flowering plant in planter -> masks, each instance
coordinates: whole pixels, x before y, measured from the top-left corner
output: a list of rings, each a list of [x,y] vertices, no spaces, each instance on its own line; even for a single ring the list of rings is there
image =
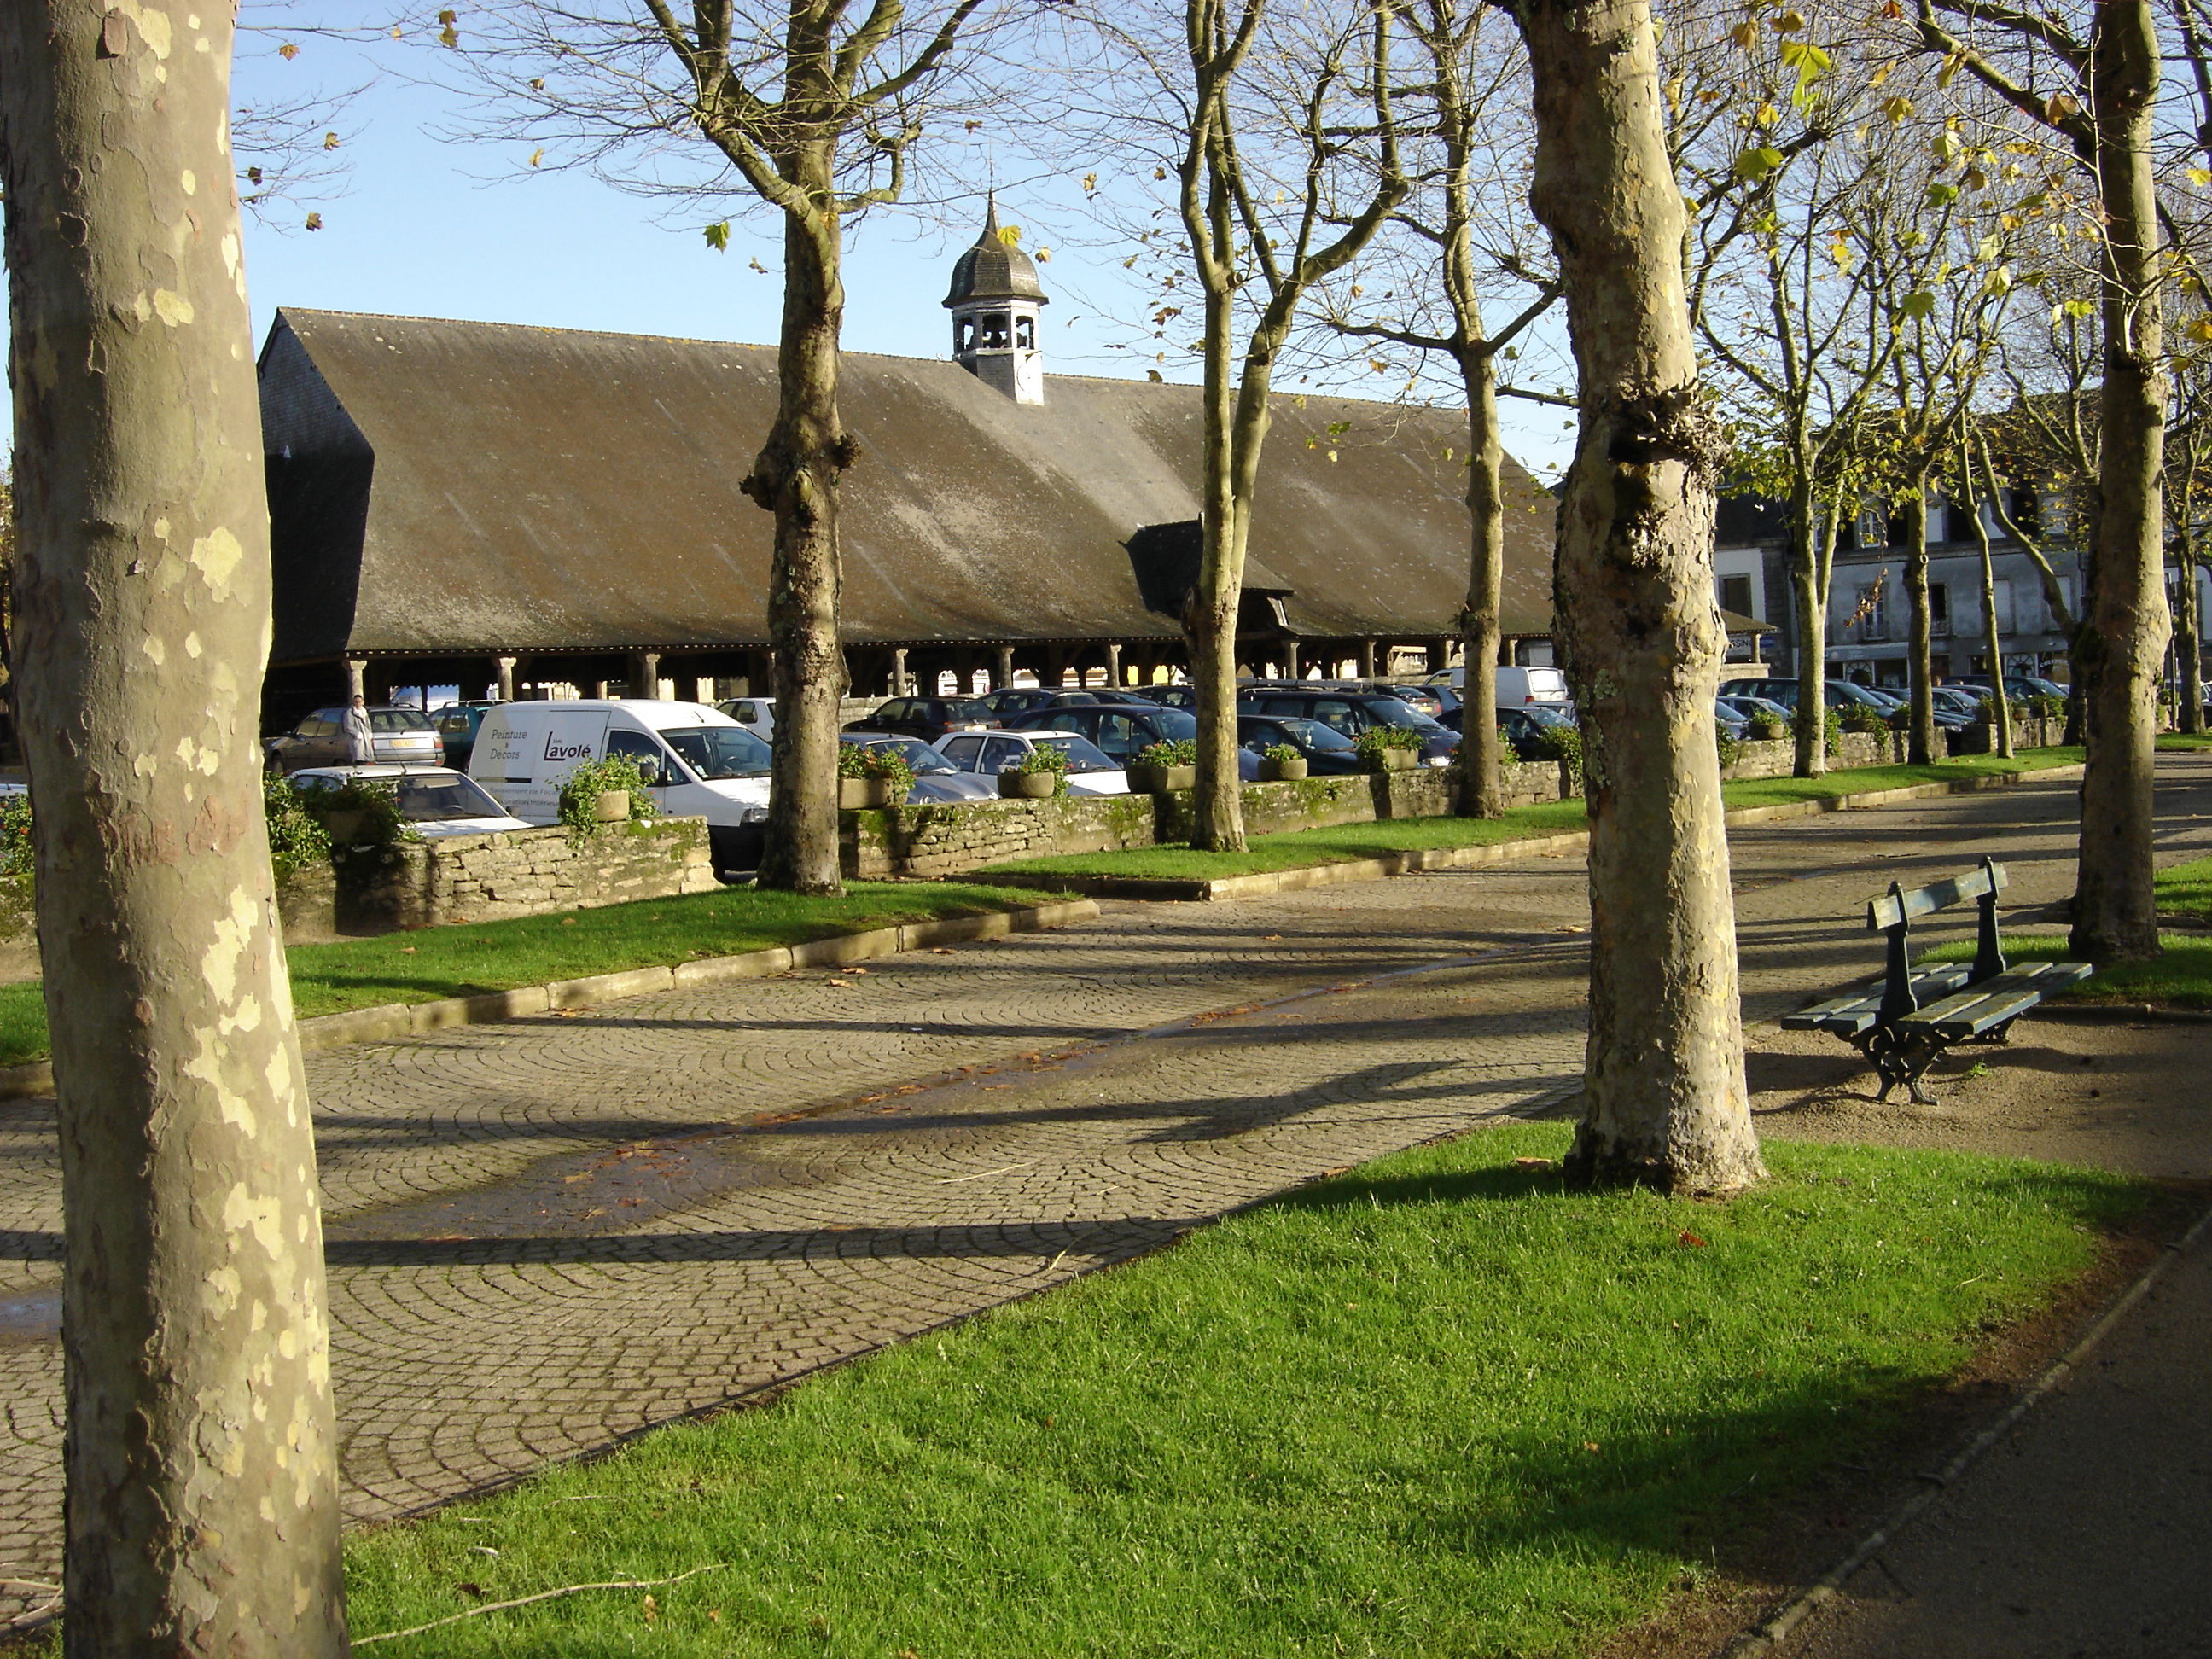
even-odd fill
[[[1155,740],[1139,750],[1133,757],[1133,764],[1166,768],[1197,765],[1198,750],[1195,738]]]
[[[1041,799],[1055,798],[1066,793],[1068,757],[1064,750],[1055,745],[1042,743],[1033,745],[1017,764],[1003,769],[1000,775],[1000,792],[1003,797]]]
[[[1411,765],[1422,745],[1422,735],[1413,728],[1395,726],[1370,726],[1354,738],[1354,750],[1370,770],[1401,769]]]
[[[581,763],[562,781],[558,796],[558,813],[561,822],[569,829],[571,840],[578,840],[596,832],[611,821],[600,809],[603,796],[628,795],[627,817],[633,821],[646,821],[656,816],[657,805],[647,791],[643,774],[635,761],[624,756],[614,755]]]

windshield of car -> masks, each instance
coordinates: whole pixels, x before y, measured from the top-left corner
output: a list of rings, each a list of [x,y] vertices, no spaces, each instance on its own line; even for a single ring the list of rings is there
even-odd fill
[[[770,747],[749,731],[740,727],[702,726],[659,731],[659,735],[699,777],[708,781],[765,775],[770,764]]]
[[[1575,720],[1556,708],[1529,704],[1520,711],[1536,725],[1548,726],[1571,726],[1577,723]]]
[[[1364,705],[1371,717],[1379,724],[1429,731],[1439,729],[1436,720],[1397,698],[1377,698]]]
[[[1156,727],[1161,739],[1180,740],[1197,736],[1198,724],[1195,716],[1186,711],[1169,707],[1145,709],[1143,717]]]
[[[1278,729],[1296,746],[1319,750],[1349,750],[1354,747],[1353,739],[1331,727],[1312,720],[1285,719],[1274,723],[1273,727],[1261,727],[1261,732],[1270,741],[1273,740]]]
[[[856,745],[869,750],[892,751],[904,760],[917,775],[953,773],[957,770],[941,752],[919,739],[908,737],[887,737],[864,740]]]
[[[995,712],[978,700],[954,700],[943,704],[945,720],[951,721],[994,721],[996,718]]]
[[[507,816],[503,808],[477,783],[457,774],[432,776],[404,776],[397,780],[398,808],[402,817],[414,822],[435,822]]]
[[[425,732],[433,730],[430,720],[421,711],[407,708],[379,708],[369,711],[372,730],[378,732]]]
[[[1033,739],[1035,746],[1056,748],[1068,757],[1067,770],[1073,773],[1109,771],[1120,769],[1115,762],[1086,739],[1075,734],[1039,733]]]

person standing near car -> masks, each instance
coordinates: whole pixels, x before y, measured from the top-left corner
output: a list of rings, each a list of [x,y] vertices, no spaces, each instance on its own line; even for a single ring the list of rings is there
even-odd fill
[[[362,696],[356,695],[345,714],[343,723],[348,762],[353,764],[369,764],[374,762],[374,732],[372,722]]]

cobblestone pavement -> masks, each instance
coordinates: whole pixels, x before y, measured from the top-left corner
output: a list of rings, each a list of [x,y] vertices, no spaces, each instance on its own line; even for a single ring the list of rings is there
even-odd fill
[[[1148,1249],[1208,1217],[1339,1166],[1559,1099],[1580,1070],[1586,902],[1579,855],[1208,905],[1114,906],[1097,924],[873,962],[310,1055],[326,1208],[348,1514],[386,1518],[449,1498]],[[1738,830],[1733,839],[1747,1018],[1768,1018],[1879,967],[1859,907],[1893,878],[1916,883],[1992,850],[2012,867],[2014,911],[2031,915],[2071,888],[2073,785],[2051,780],[2004,791]],[[59,1546],[58,1192],[51,1101],[0,1103],[0,1573],[52,1579]],[[2161,802],[2167,859],[2212,853],[2212,765],[2176,767]]]

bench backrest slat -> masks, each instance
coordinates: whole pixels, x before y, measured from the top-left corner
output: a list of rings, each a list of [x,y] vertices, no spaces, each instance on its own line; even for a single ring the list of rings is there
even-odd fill
[[[2004,866],[1990,863],[1982,869],[1910,891],[1891,893],[1869,902],[1869,930],[1880,932],[1899,927],[1911,918],[1926,915],[2002,890],[2008,883]]]

